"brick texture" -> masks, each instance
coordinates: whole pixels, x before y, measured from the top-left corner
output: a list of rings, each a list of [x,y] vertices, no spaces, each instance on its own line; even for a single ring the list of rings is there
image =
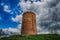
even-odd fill
[[[36,35],[37,33],[36,20],[36,15],[32,12],[26,12],[23,14],[22,21],[22,25],[21,34],[29,34]]]

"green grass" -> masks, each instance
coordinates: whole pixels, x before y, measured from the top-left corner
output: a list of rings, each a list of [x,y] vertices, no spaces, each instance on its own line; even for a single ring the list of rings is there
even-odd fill
[[[1,38],[0,40],[60,40],[60,35],[54,34],[43,34],[39,35],[15,35],[8,37]]]

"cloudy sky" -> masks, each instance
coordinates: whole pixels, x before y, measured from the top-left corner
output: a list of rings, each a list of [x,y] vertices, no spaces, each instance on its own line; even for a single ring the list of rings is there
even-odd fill
[[[43,34],[52,33],[56,33],[60,34],[60,0],[0,0],[0,29],[4,29],[2,30],[5,31],[7,33],[13,32],[14,33],[20,33],[21,31],[22,15],[23,13],[27,11],[31,11],[35,13],[36,14],[37,26],[37,30],[38,34]]]

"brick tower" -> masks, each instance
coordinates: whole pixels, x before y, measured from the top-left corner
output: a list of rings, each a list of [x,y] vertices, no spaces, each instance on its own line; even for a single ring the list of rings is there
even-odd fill
[[[29,34],[36,35],[37,33],[36,20],[36,15],[32,12],[26,12],[23,14],[22,21],[22,25],[21,34]]]

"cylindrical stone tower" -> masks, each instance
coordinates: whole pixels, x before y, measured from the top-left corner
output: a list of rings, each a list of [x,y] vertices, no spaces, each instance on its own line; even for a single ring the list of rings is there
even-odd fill
[[[32,12],[26,12],[23,14],[22,21],[22,25],[21,34],[29,34],[36,35],[37,33],[36,20],[36,15]]]

